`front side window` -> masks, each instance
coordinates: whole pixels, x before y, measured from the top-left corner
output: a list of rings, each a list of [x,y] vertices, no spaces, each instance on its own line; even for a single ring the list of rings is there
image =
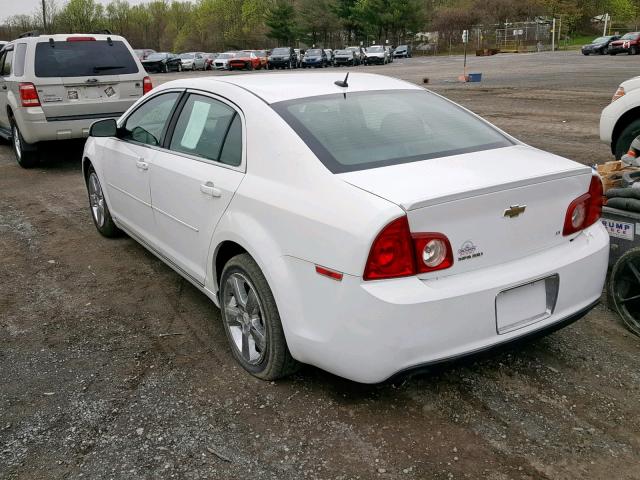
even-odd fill
[[[185,104],[178,119],[170,144],[170,149],[177,152],[185,153],[234,166],[241,165],[241,122],[236,110],[217,100],[199,95],[191,95]]]
[[[146,102],[129,116],[124,124],[123,131],[121,138],[153,146],[159,146],[163,132],[168,121],[174,106],[180,94],[179,92],[171,92],[165,94],[157,95]]]
[[[334,173],[340,173],[411,162],[509,146],[514,144],[497,130],[449,101],[423,90],[392,90],[346,93],[304,98],[276,103],[272,106],[305,142],[325,166]]]

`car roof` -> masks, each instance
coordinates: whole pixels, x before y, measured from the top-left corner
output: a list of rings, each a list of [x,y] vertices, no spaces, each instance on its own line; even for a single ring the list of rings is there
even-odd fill
[[[336,86],[334,81],[343,80],[345,75],[341,70],[336,72],[311,74],[305,73],[269,74],[253,75],[249,74],[219,77],[206,77],[180,80],[163,85],[174,88],[178,87],[202,89],[208,91],[215,91],[215,84],[219,82],[235,85],[254,94],[268,104],[301,98],[339,93],[384,90],[422,90],[419,86],[391,77],[375,74],[350,72],[348,80],[349,87],[345,88]]]
[[[93,38],[97,41],[105,41],[110,38],[115,41],[122,41],[125,39],[119,35],[107,34],[86,34],[79,33],[75,34],[55,34],[47,35],[43,34],[39,35],[29,36],[13,40],[11,43],[24,42],[31,42],[35,43],[42,42],[47,42],[51,39],[54,41],[65,41],[71,37],[89,37]]]

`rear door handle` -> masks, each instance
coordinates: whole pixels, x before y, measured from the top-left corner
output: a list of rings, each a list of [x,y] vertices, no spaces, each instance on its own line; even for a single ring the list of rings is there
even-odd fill
[[[141,170],[145,170],[144,171],[148,170],[148,163],[143,160],[143,159],[139,159],[141,160],[136,161],[136,167]]]
[[[204,194],[209,195],[215,198],[221,197],[222,195],[222,191],[214,186],[214,182],[208,181],[205,183],[200,185],[200,191]]]

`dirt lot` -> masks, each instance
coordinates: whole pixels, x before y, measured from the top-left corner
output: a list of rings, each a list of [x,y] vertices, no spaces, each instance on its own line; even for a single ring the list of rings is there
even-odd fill
[[[206,298],[131,239],[106,240],[97,234],[89,216],[77,145],[51,146],[45,163],[35,170],[21,170],[12,159],[8,146],[1,145],[0,160],[0,479],[88,478],[220,478],[335,479],[456,478],[521,479],[556,478],[640,478],[640,340],[627,333],[613,313],[600,306],[576,324],[525,347],[477,361],[469,361],[383,385],[369,386],[354,384],[309,367],[291,379],[268,384],[248,376],[233,362],[217,311]],[[429,76],[433,89],[467,106],[528,143],[588,164],[610,159],[608,147],[600,143],[597,134],[599,111],[607,104],[619,82],[637,73],[637,57],[587,57],[573,53],[472,58],[470,70],[484,72],[482,84],[463,85],[452,82],[461,70],[460,58],[416,59],[368,69],[420,83]],[[155,83],[178,77],[174,74],[154,77]]]

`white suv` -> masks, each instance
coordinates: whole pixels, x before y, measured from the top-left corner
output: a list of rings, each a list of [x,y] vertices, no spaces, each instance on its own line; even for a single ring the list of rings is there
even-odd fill
[[[26,37],[10,42],[0,50],[0,136],[11,141],[16,159],[21,166],[28,168],[38,164],[38,144],[43,141],[73,139],[86,137],[92,123],[97,119],[120,117],[138,98],[152,88],[151,82],[139,60],[125,39],[116,35],[71,35],[60,34]]]
[[[627,152],[631,143],[636,137],[640,135],[640,76],[623,82],[618,88],[612,99],[611,104],[606,107],[602,112],[600,122],[600,137],[602,141],[610,144],[612,152],[618,160]]]

